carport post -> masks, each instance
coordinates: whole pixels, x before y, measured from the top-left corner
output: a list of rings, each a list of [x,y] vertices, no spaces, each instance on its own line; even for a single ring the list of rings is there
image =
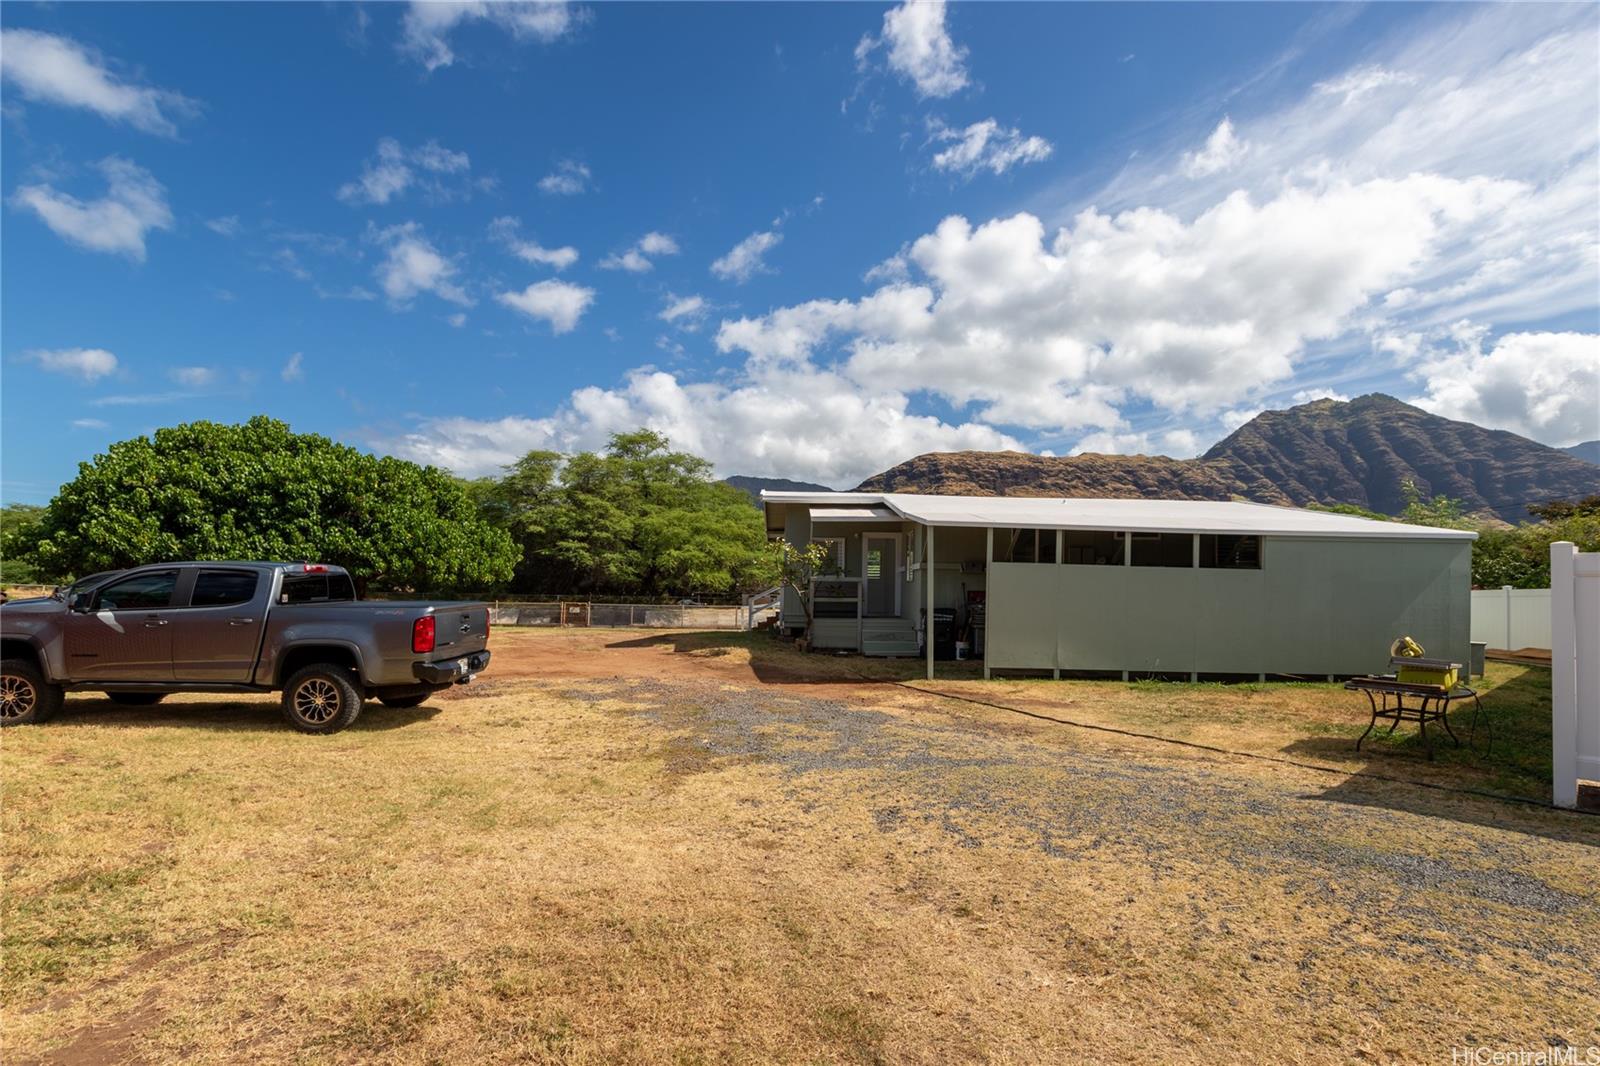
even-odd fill
[[[992,609],[992,601],[987,601],[987,592],[985,592],[985,641],[983,675],[985,680],[991,680],[991,669],[989,661],[987,614]],[[986,527],[985,575],[993,560],[993,553],[994,531],[993,527]]]
[[[934,637],[935,633],[934,612],[934,527],[930,524],[925,527],[926,531],[926,546],[925,557],[927,586],[926,607],[924,630],[926,650],[926,676],[929,681],[934,680]]]

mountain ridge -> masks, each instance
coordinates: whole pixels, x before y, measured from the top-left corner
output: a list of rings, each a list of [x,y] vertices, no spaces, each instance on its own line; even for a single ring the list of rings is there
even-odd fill
[[[1387,514],[1398,514],[1406,504],[1405,483],[1410,480],[1425,497],[1444,495],[1461,500],[1467,513],[1486,513],[1510,523],[1527,519],[1527,504],[1594,493],[1597,480],[1594,466],[1576,456],[1503,430],[1493,430],[1435,415],[1379,392],[1344,401],[1327,399],[1260,414],[1194,459],[1094,454],[1051,457],[1015,452],[925,453],[865,480],[858,490],[949,494],[1135,498],[1242,499],[1271,504],[1351,504]]]

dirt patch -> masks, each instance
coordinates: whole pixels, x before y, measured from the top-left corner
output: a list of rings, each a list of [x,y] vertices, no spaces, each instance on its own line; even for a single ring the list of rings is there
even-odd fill
[[[114,1021],[89,1026],[75,1032],[65,1045],[56,1050],[37,1058],[23,1057],[9,1060],[16,1066],[113,1066],[117,1064],[136,1064],[148,1061],[134,1052],[130,1046],[159,1024],[164,1014],[160,988],[153,988],[144,993],[129,1013]]]

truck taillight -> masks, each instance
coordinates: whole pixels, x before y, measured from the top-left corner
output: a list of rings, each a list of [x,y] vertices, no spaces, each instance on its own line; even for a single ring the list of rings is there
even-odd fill
[[[428,615],[417,619],[413,624],[412,649],[414,653],[428,653],[434,651],[436,638],[435,621],[434,616]]]
[[[492,626],[492,617],[490,611],[485,611],[485,631],[484,635],[485,643],[487,644]]]

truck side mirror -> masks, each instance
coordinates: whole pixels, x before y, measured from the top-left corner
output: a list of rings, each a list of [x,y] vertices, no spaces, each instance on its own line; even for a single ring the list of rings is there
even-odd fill
[[[69,610],[78,613],[90,613],[94,597],[92,591],[85,591],[74,594],[69,604]]]

